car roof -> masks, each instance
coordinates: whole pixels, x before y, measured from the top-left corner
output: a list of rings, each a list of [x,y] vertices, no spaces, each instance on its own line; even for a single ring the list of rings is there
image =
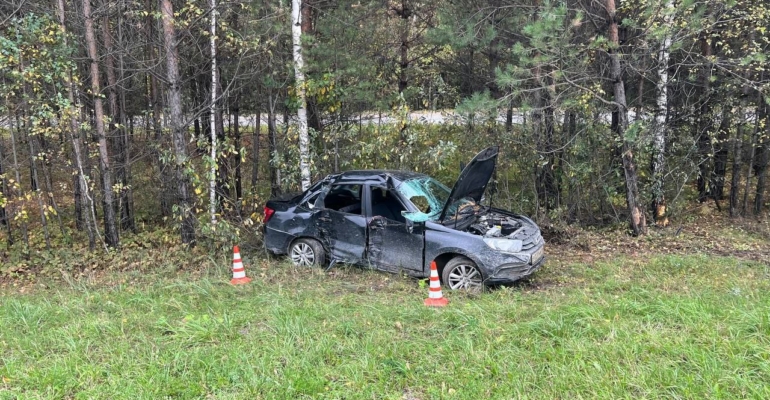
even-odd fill
[[[336,179],[336,183],[353,182],[370,182],[385,183],[389,177],[399,181],[404,181],[415,178],[422,178],[427,176],[427,175],[409,171],[389,170],[353,170],[339,173]]]

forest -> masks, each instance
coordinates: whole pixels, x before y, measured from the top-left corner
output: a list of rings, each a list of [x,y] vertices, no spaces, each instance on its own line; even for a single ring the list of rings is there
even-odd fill
[[[246,237],[259,237],[263,204],[272,197],[301,190],[328,173],[353,169],[402,169],[428,173],[451,186],[462,164],[487,145],[500,145],[501,154],[487,198],[497,205],[531,216],[543,226],[620,227],[634,237],[685,218],[693,204],[710,203],[730,218],[761,218],[768,212],[767,171],[770,158],[770,76],[768,72],[770,5],[764,1],[668,0],[480,0],[297,0],[209,1],[191,0],[4,0],[0,5],[0,211],[6,272],[16,272],[33,251],[87,245],[92,249],[120,248],[125,239],[157,230],[184,244],[231,245]]]
[[[714,399],[770,399],[770,195],[767,182],[770,157],[770,1],[757,0],[0,0],[0,299],[0,399],[604,399],[637,398]],[[375,211],[373,185],[350,180],[361,215],[348,214],[339,200],[339,218],[314,225],[321,234],[329,226],[359,240],[356,259],[325,257],[325,244],[284,232],[290,257],[274,258],[265,220],[277,231],[300,215],[322,218],[331,207],[317,201],[293,216],[290,212],[310,203],[312,192],[300,204],[283,201],[331,173],[363,169],[417,170],[451,187],[467,163],[487,148],[485,175],[493,177],[482,189],[465,185],[475,202],[486,189],[475,234],[452,227],[411,220],[397,227]],[[489,250],[510,281],[494,281],[469,258]],[[465,271],[466,288],[474,277],[478,291],[451,285],[453,271]],[[292,260],[294,244],[311,249],[299,254],[307,266]],[[384,255],[402,260],[383,273]]]

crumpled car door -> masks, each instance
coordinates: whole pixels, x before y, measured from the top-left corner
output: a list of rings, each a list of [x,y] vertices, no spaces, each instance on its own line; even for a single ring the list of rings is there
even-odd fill
[[[394,221],[381,216],[373,216],[368,225],[369,240],[368,247],[368,260],[375,268],[392,272],[398,272],[402,270],[423,271],[423,252],[424,244],[422,227],[417,225],[409,232],[405,223]]]
[[[330,256],[332,263],[337,262],[356,264],[363,262],[366,245],[366,218],[361,215],[350,214],[327,209],[319,210],[318,225],[318,231],[321,239],[330,251]]]

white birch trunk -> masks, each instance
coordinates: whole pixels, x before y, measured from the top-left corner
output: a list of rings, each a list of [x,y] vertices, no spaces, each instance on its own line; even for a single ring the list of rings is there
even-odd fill
[[[216,0],[210,0],[211,13],[210,32],[211,73],[211,91],[210,118],[211,162],[209,181],[209,211],[212,224],[216,224],[216,180],[217,158],[217,143],[215,118],[216,114],[217,73],[216,54],[217,49],[216,44]]]
[[[299,146],[300,171],[302,191],[308,189],[311,183],[310,179],[309,158],[309,140],[307,120],[307,107],[305,91],[304,62],[303,63],[301,44],[301,0],[292,0],[292,27],[293,55],[295,74],[295,84],[300,104],[297,112],[298,122]]]
[[[671,33],[667,31],[660,45],[657,60],[657,67],[658,81],[656,87],[657,94],[653,138],[653,143],[652,188],[654,212],[654,218],[665,226],[667,222],[665,216],[666,208],[663,186],[665,163],[665,146],[667,115],[667,92],[669,59],[672,40]],[[673,18],[673,0],[666,0],[664,12],[664,28],[670,29]]]

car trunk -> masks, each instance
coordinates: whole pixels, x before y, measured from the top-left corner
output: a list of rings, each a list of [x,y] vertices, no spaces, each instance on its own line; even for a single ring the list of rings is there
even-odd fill
[[[286,211],[291,207],[297,205],[302,198],[302,192],[294,192],[292,193],[287,193],[270,199],[265,206],[275,211]]]

